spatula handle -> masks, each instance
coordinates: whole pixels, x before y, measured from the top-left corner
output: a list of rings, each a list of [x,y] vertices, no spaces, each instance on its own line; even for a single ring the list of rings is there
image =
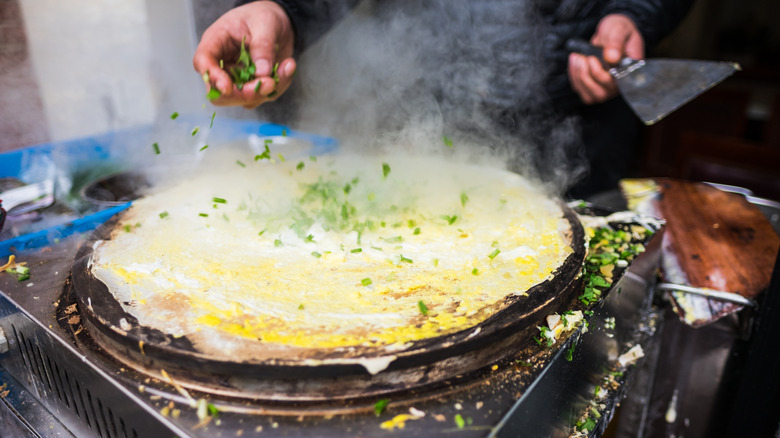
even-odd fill
[[[582,54],[588,56],[594,56],[603,62],[603,49],[595,46],[582,39],[572,38],[574,39],[569,39],[566,43],[566,48],[568,52],[573,52]]]

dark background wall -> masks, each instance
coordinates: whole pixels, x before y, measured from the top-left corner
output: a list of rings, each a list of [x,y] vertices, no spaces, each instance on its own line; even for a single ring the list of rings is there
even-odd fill
[[[750,189],[760,196],[780,201],[780,28],[775,23],[780,14],[780,2],[769,0],[700,0],[676,32],[664,41],[652,55],[662,57],[691,58],[740,62],[741,71],[652,127],[645,128],[641,173],[647,176],[666,176],[736,185]]]

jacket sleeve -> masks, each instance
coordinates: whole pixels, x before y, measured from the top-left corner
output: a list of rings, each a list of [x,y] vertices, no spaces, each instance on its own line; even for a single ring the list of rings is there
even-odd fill
[[[360,0],[272,0],[284,9],[291,21],[295,37],[295,50],[298,54],[313,44],[351,10],[358,4]],[[240,0],[235,4],[238,6],[252,2],[252,0]]]
[[[651,48],[658,44],[662,39],[674,30],[677,25],[681,22],[692,6],[694,0],[612,0],[606,5],[603,15],[614,13],[621,13],[632,19],[643,36],[646,48]]]

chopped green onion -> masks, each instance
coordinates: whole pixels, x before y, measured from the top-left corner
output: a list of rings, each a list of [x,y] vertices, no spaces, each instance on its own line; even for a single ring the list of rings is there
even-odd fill
[[[281,133],[282,137],[286,137],[287,135],[287,130],[285,129],[283,129]],[[277,65],[278,67],[278,64]]]
[[[462,192],[460,196],[461,203],[464,208],[465,206],[469,200],[469,199],[468,195],[464,192]]]
[[[376,415],[377,416],[382,415],[381,414],[385,409],[389,403],[391,401],[388,399],[382,399],[378,401],[377,401],[374,406],[374,411]]]
[[[456,215],[448,216],[450,215],[442,215],[444,216],[440,216],[450,225],[452,225],[458,218],[458,216]]]
[[[434,267],[438,267],[439,261],[438,257],[437,259],[436,257],[434,260],[433,258],[433,263]]]
[[[261,159],[266,159],[270,160],[271,159],[270,150],[267,142],[264,146],[264,152],[261,154],[255,156],[254,160],[257,161]]]
[[[262,85],[262,80],[258,80],[258,82],[255,87],[254,90],[255,93],[258,93]]]
[[[162,212],[159,215],[160,218],[163,219],[169,215],[170,214],[166,211]]]
[[[236,65],[231,68],[229,72],[237,88],[241,90],[244,84],[250,81],[254,78],[256,67],[248,51],[245,46],[246,37],[244,37],[241,44],[239,57]]]
[[[413,232],[413,235],[419,235],[421,233],[421,229],[418,227],[416,227]]]
[[[462,416],[461,414],[456,414],[454,418],[454,420],[456,425],[459,429],[463,429],[465,426],[465,421]]]
[[[213,126],[214,121],[216,114],[216,112],[213,112],[212,117],[211,115],[210,126],[208,127],[212,128]]]
[[[218,99],[221,95],[221,93],[218,89],[214,88],[211,88],[207,94],[207,98],[211,101]]]
[[[362,252],[362,248],[355,248],[350,251],[350,253],[360,253]]]
[[[313,155],[310,155],[309,158],[310,161],[315,162],[317,161],[317,157]]]
[[[208,403],[207,405],[207,409],[210,415],[215,418],[218,416],[219,412],[218,408],[216,408],[216,406],[211,403]]]
[[[474,275],[478,275],[479,273],[478,267],[477,269],[476,267],[472,269],[471,274]]]
[[[202,217],[207,217],[210,216],[206,213],[199,213],[199,216]]]
[[[443,136],[443,141],[446,146],[450,148],[453,148],[454,146],[452,140],[446,136]]]
[[[314,236],[312,234],[308,234],[304,239],[305,242],[314,242]]]
[[[407,258],[402,255],[400,255],[400,260],[401,262],[410,263],[410,264],[413,263],[413,260],[409,258]]]
[[[281,162],[286,162],[286,160],[284,156],[280,153],[278,153],[278,157]]]
[[[496,248],[489,254],[488,255],[488,256],[491,260],[495,258],[501,251],[497,248]]]
[[[372,280],[369,278],[365,278],[361,280],[361,284],[364,286],[368,286],[372,284]]]
[[[173,112],[170,116],[171,120],[176,120],[174,119],[178,118],[179,114],[178,112]]]
[[[207,144],[205,145],[202,147],[201,147],[199,151],[203,151],[209,147]]]
[[[399,235],[400,236],[396,236],[388,238],[383,238],[381,239],[388,243],[398,243],[402,242],[403,238]]]
[[[281,247],[283,245],[281,240],[277,238],[277,239],[274,240],[274,246],[277,247]]]
[[[259,233],[258,231],[258,236],[262,236],[265,233],[266,229],[261,230]]]
[[[158,144],[158,143],[154,142],[152,146],[153,146],[153,151],[154,149],[155,154],[159,155],[160,153],[160,148]]]
[[[390,172],[391,171],[390,166],[386,163],[382,163],[383,178],[386,178]]]
[[[304,309],[304,305],[301,303],[300,305],[299,303],[298,310],[302,310]]]
[[[214,203],[219,203],[224,204],[228,202],[225,199],[217,197],[214,197],[213,200]]]
[[[297,164],[296,169],[300,171],[301,170],[305,167],[305,165],[303,161],[302,161]]]
[[[418,303],[418,307],[422,315],[426,316],[427,315],[429,310],[428,309],[424,302],[421,300],[419,300]]]
[[[322,255],[322,254],[316,251],[314,251],[310,254],[316,258],[320,258]]]
[[[246,167],[246,166],[242,161],[238,160],[237,159],[236,164],[239,165],[241,167]]]

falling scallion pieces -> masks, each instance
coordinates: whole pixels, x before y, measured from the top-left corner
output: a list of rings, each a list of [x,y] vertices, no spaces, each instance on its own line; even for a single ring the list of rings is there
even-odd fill
[[[208,148],[208,145],[207,144],[205,145],[199,149],[199,151],[203,151]]]
[[[443,136],[443,141],[446,146],[450,148],[453,148],[454,146],[452,140],[446,136]]]
[[[350,250],[350,253],[360,253],[362,252],[362,248],[357,248]]]
[[[303,161],[301,161],[296,165],[296,169],[300,171],[300,170],[304,169],[305,165]]]
[[[400,260],[401,262],[410,263],[410,264],[413,263],[413,260],[409,258],[405,257],[402,255],[400,255]]]
[[[246,166],[242,161],[238,160],[237,159],[236,164],[239,165],[241,167],[246,167]]]
[[[171,120],[176,120],[174,119],[178,118],[179,114],[178,112],[173,112],[170,116]]]
[[[264,159],[271,160],[271,156],[269,146],[267,142],[264,146],[264,152],[261,154],[255,156],[254,160],[257,161]]]
[[[372,280],[369,278],[363,278],[361,281],[362,286],[368,286],[372,284]]]
[[[464,208],[469,200],[469,199],[468,195],[464,192],[462,192],[460,196],[461,203]]]
[[[320,258],[322,255],[322,254],[316,251],[312,251],[314,252],[310,252],[312,253],[310,254],[316,258]]]
[[[169,215],[170,214],[166,211],[159,213],[160,220],[161,219],[163,219]]]
[[[488,256],[491,260],[495,258],[501,251],[497,248],[496,248],[489,254],[488,255]]]
[[[474,267],[476,268],[473,268],[471,272],[473,276],[474,274],[475,276],[479,274],[479,272],[478,268]]]
[[[209,128],[212,128],[213,126],[214,120],[216,115],[216,111],[215,113],[214,111],[211,117],[210,124]]]
[[[215,203],[227,204],[226,203],[228,202],[225,199],[217,197],[215,197],[211,200]]]
[[[456,425],[459,429],[463,429],[465,426],[465,421],[462,416],[461,414],[456,414],[454,418],[454,420]]]
[[[199,213],[199,216],[202,217],[207,217],[210,216],[206,213]]]
[[[382,163],[383,178],[387,178],[391,170],[389,165],[386,163]]]
[[[211,101],[218,99],[221,95],[221,93],[218,89],[214,88],[212,88],[208,91],[207,96],[207,98]]]
[[[428,312],[428,309],[424,302],[421,300],[417,302],[418,306],[418,307],[422,315],[427,316]]]
[[[159,144],[155,142],[152,146],[153,146],[153,149],[156,155],[158,155],[162,152],[160,150]]]
[[[281,240],[277,238],[277,239],[274,240],[274,246],[277,247],[281,247],[283,244]]]

